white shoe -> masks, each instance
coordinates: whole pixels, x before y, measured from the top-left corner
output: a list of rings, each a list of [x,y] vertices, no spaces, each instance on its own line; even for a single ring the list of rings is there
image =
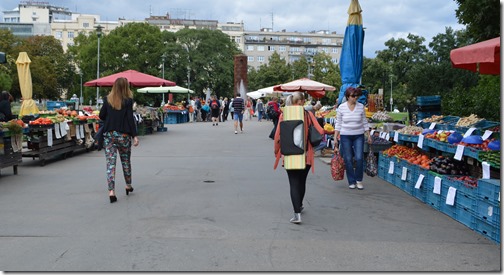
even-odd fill
[[[356,187],[356,185],[354,184],[352,184],[350,185],[349,186],[350,189],[355,189]]]
[[[361,190],[365,189],[364,188],[362,184],[362,182],[357,181],[356,185],[357,187],[357,189]]]
[[[236,134],[237,134],[237,131],[233,132]]]
[[[301,214],[299,213],[294,213],[294,217],[290,219],[290,222],[293,223],[300,224],[301,222]]]

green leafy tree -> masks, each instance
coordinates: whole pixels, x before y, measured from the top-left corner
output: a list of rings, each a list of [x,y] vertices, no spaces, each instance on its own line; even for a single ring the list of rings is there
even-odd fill
[[[313,59],[313,80],[329,85],[333,86],[337,89],[332,92],[326,92],[325,96],[322,98],[320,100],[322,104],[332,105],[336,102],[339,95],[339,88],[342,84],[341,81],[341,77],[338,65],[332,62],[330,55],[323,52],[320,52],[315,55]]]
[[[454,0],[459,6],[455,11],[459,23],[465,25],[470,36],[477,42],[486,40],[500,36],[501,31],[500,18],[500,1],[496,0]]]
[[[73,68],[69,61],[69,56],[64,53],[59,41],[51,36],[35,36],[21,40],[19,44],[12,51],[18,56],[20,52],[27,52],[31,61],[30,68],[32,80],[33,94],[33,99],[58,99],[67,92],[69,88],[73,85]],[[21,97],[19,82],[16,69],[16,73],[11,74],[13,81],[12,94],[16,97]]]
[[[18,43],[18,39],[13,35],[11,31],[2,29],[0,32],[0,52],[5,52],[7,59],[7,64],[0,64],[0,90],[5,90],[10,91],[13,85],[13,81],[11,75],[18,72],[15,67],[15,62],[16,56],[14,56],[14,46]]]

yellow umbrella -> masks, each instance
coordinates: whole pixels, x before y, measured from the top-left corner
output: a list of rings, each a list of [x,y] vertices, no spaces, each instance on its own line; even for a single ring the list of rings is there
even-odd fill
[[[31,74],[29,66],[31,62],[26,52],[20,52],[18,58],[16,62],[18,71],[18,75],[20,86],[22,98],[22,104],[20,109],[19,116],[38,114],[39,110],[35,102],[32,98],[32,92],[33,94],[32,85],[32,81]]]

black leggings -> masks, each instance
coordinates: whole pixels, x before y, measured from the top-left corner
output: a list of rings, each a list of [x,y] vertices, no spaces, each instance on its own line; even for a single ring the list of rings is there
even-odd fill
[[[290,193],[291,199],[295,213],[300,213],[303,200],[305,195],[306,185],[306,181],[308,173],[311,167],[310,165],[306,165],[306,169],[290,170],[285,170],[287,171],[290,187]]]

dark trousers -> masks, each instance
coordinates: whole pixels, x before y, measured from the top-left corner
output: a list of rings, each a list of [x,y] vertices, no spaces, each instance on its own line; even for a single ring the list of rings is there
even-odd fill
[[[293,207],[295,213],[300,213],[303,200],[305,195],[307,175],[311,167],[310,165],[307,165],[305,169],[289,170],[285,170],[287,171],[290,187],[290,194]]]
[[[275,134],[279,119],[277,115],[276,117],[274,117],[272,118],[274,126],[269,136],[272,139],[274,139]]]

